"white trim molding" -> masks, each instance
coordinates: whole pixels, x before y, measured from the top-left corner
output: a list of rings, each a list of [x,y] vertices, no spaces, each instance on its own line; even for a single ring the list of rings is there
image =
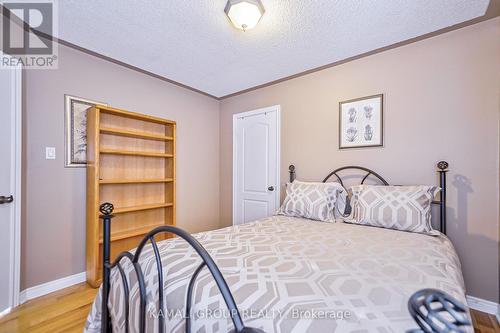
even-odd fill
[[[0,319],[10,313],[12,309],[12,307],[10,307],[6,309],[1,312],[0,313]]]
[[[56,280],[41,284],[21,291],[20,296],[20,302],[21,304],[32,299],[69,287],[76,284],[82,283],[86,281],[86,272],[83,272],[69,276]]]
[[[8,310],[14,308],[19,304],[20,290],[21,223],[22,173],[22,66],[19,64],[8,68],[12,73],[10,78],[11,92],[10,118],[11,122],[10,126],[13,130],[11,133],[10,143],[12,146],[11,155],[7,161],[10,161],[10,168],[11,172],[9,193],[5,195],[12,195],[14,198],[12,205],[11,225],[9,239],[9,253],[5,254],[9,259],[9,267],[5,267],[9,274],[9,281],[7,286],[9,308],[6,309],[0,309],[1,314],[8,313]],[[0,51],[2,57],[10,58],[10,56]],[[2,104],[2,107],[9,107]]]
[[[15,91],[14,105],[15,109],[15,115],[14,126],[15,130],[13,159],[14,161],[16,175],[14,181],[15,191],[14,216],[15,222],[13,230],[13,253],[13,292],[12,300],[13,308],[19,304],[20,292],[20,278],[21,255],[21,222],[22,200],[22,90],[22,67],[18,65],[13,79],[13,83]]]
[[[500,323],[500,304],[472,296],[467,295],[466,298],[469,308],[486,313],[493,315],[495,315],[499,323]]]

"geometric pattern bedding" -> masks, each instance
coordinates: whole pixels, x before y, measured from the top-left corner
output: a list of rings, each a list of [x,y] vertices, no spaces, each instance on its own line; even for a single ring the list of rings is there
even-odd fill
[[[246,325],[263,329],[267,332],[375,332],[379,333],[402,332],[417,326],[407,311],[407,301],[412,293],[423,288],[435,288],[445,291],[465,304],[465,292],[459,259],[450,241],[443,235],[433,237],[426,235],[352,224],[314,222],[306,219],[282,216],[274,216],[250,223],[197,234],[194,235],[212,256],[228,283]],[[192,273],[201,261],[188,244],[179,239],[169,239],[158,243],[163,262],[166,332],[184,332],[184,315],[186,288]],[[192,332],[227,332],[233,327],[225,311],[226,307],[208,270],[204,269],[196,281],[193,302]],[[156,264],[151,246],[144,248],[141,261],[148,292],[146,332],[157,332],[156,310],[157,280]],[[115,332],[123,332],[125,315],[120,275],[115,268],[112,272],[109,306]],[[124,261],[124,271],[129,276],[130,290],[130,332],[138,331],[138,289],[134,271],[128,261]],[[98,293],[86,323],[85,332],[100,332],[101,297]]]
[[[286,197],[281,207],[278,212],[279,215],[302,217],[315,220],[327,222],[334,222],[336,217],[335,210],[335,203],[337,199],[337,194],[344,191],[342,186],[338,183],[317,183],[303,182],[296,180],[292,183],[287,184],[286,193]]]
[[[381,186],[359,185],[352,187],[352,219],[348,219],[350,223],[354,223],[407,231],[425,233],[433,233],[431,222],[431,204],[439,188],[434,186]]]

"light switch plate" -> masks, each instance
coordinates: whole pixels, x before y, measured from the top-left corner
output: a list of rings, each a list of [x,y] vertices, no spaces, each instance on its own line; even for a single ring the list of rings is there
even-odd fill
[[[46,159],[49,160],[55,160],[56,158],[56,151],[55,147],[46,147]]]

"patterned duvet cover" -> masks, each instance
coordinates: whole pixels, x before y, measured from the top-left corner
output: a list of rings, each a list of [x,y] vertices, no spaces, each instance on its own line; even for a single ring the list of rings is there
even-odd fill
[[[275,216],[247,224],[201,233],[194,235],[212,256],[226,279],[241,312],[246,326],[260,328],[268,332],[403,332],[417,326],[407,311],[407,302],[411,294],[422,288],[436,288],[447,292],[465,304],[465,292],[459,259],[450,241],[444,235],[433,236],[344,223],[327,223],[282,216]],[[186,289],[192,274],[201,261],[193,249],[181,239],[170,239],[157,243],[162,256],[166,310],[159,313],[157,307],[158,284],[156,265],[151,245],[144,250],[140,262],[144,272],[148,293],[146,332],[157,332],[157,315],[166,316],[166,332],[184,332],[184,313]],[[192,332],[227,332],[233,327],[224,302],[206,267],[197,279],[193,296]],[[109,306],[114,332],[125,332],[125,321],[123,291],[119,272],[115,268],[112,272]],[[138,331],[139,299],[137,281],[131,264],[124,259],[123,266],[130,283],[130,332]],[[85,327],[85,332],[100,332],[100,320],[101,298],[99,293],[94,302]]]

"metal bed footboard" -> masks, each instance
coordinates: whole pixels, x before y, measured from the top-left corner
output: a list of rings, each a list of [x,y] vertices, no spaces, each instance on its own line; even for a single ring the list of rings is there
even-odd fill
[[[139,259],[146,244],[150,241],[155,256],[158,276],[158,309],[164,313],[163,294],[163,269],[160,254],[154,237],[158,234],[165,233],[170,233],[178,236],[187,242],[201,256],[202,262],[195,271],[189,282],[186,300],[185,324],[187,333],[191,333],[191,319],[190,315],[194,283],[200,273],[206,266],[212,275],[227,306],[234,326],[234,333],[265,333],[261,330],[245,326],[237,306],[228,286],[222,274],[212,258],[198,241],[182,229],[171,226],[163,226],[155,228],[146,235],[139,244],[134,254],[125,251],[118,255],[114,262],[110,263],[110,236],[112,213],[114,208],[111,203],[105,203],[100,206],[101,217],[103,221],[103,274],[102,297],[102,317],[101,328],[102,332],[112,332],[112,328],[108,308],[111,269],[116,267],[119,271],[124,289],[125,307],[125,331],[129,333],[129,285],[120,261],[125,258],[131,261],[137,277],[140,295],[140,313],[139,332],[143,333],[146,329],[146,287],[143,272],[139,263]],[[164,316],[158,315],[158,332],[163,333],[165,329]]]

